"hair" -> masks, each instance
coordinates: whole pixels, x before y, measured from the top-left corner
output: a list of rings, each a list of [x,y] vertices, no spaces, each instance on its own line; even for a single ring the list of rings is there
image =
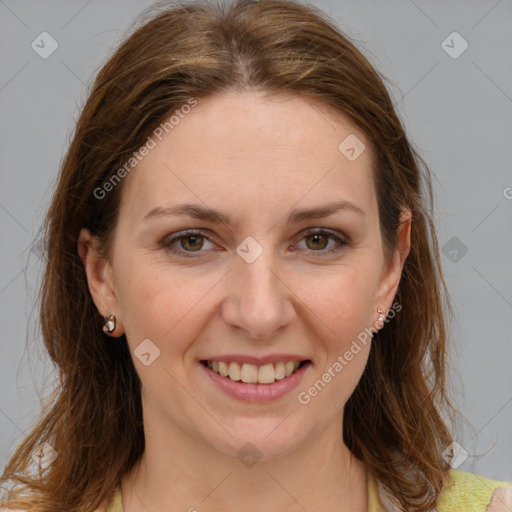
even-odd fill
[[[432,184],[428,166],[408,140],[381,75],[327,15],[312,6],[288,0],[240,0],[229,4],[197,2],[152,7],[97,74],[75,129],[44,224],[45,267],[40,290],[40,324],[45,347],[58,371],[58,384],[47,401],[35,426],[9,459],[0,482],[16,482],[0,505],[32,511],[89,511],[112,497],[119,480],[138,462],[145,448],[140,384],[124,334],[114,342],[101,330],[103,320],[89,293],[85,271],[77,251],[78,232],[86,226],[99,240],[108,259],[116,225],[124,179],[112,186],[106,201],[95,194],[135,153],[164,118],[194,98],[200,100],[229,91],[256,90],[271,95],[299,94],[346,116],[361,129],[372,146],[374,184],[377,196],[380,227],[386,258],[396,249],[402,208],[412,211],[411,245],[395,298],[403,309],[375,335],[366,367],[344,410],[343,439],[347,446],[385,487],[399,506],[408,511],[424,511],[432,509],[447,481],[449,468],[441,453],[454,440],[442,414],[457,415],[447,393],[447,318],[453,312],[442,271],[433,218]],[[48,468],[29,471],[33,451],[47,441],[59,455]]]

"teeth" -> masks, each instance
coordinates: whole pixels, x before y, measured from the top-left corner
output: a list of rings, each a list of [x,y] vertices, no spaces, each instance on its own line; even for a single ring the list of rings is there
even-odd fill
[[[206,366],[216,373],[235,381],[241,381],[245,383],[250,383],[271,384],[277,380],[281,380],[291,375],[300,365],[300,361],[295,361],[279,362],[275,364],[266,364],[261,366],[245,363],[241,365],[237,362],[207,361]]]
[[[254,383],[258,382],[259,377],[258,372],[258,366],[251,364],[243,364],[241,368],[240,374],[241,376],[241,380],[246,383]]]
[[[229,365],[229,378],[232,380],[237,381],[241,380],[240,374],[241,372],[240,366],[238,363],[234,362],[230,362]]]
[[[265,364],[267,365],[262,365],[258,370],[258,382],[263,384],[268,383],[273,383],[275,380],[275,372],[273,364]]]
[[[229,371],[228,366],[225,362],[219,362],[219,367],[218,372],[221,376],[225,377],[229,375]],[[211,368],[212,370],[214,369],[212,368]]]
[[[282,362],[278,362],[275,366],[275,379],[278,380],[284,379],[286,375],[285,372],[285,364]]]
[[[292,374],[294,367],[294,366],[293,362],[286,362],[285,365],[285,373],[286,377],[290,376]]]

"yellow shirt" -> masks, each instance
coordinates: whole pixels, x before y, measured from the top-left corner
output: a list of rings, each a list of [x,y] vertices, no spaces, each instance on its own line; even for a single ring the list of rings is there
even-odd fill
[[[512,483],[491,480],[472,473],[451,469],[450,473],[451,485],[444,489],[441,495],[437,512],[512,512]],[[394,510],[385,490],[368,470],[368,512],[388,512]],[[118,486],[111,502],[106,512],[123,512],[120,486]]]

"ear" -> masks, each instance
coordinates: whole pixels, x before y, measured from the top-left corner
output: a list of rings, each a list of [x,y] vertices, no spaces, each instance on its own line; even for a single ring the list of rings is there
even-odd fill
[[[385,266],[382,272],[376,296],[375,309],[380,308],[384,310],[384,315],[391,308],[393,300],[396,294],[401,277],[403,266],[410,252],[410,242],[412,215],[411,210],[407,208],[402,210],[398,236],[398,246],[394,252],[390,260]]]
[[[116,315],[116,326],[114,331],[108,336],[118,337],[123,334],[122,321],[115,289],[112,268],[110,262],[101,253],[97,239],[93,237],[88,229],[84,228],[80,231],[78,243],[78,252],[84,266],[87,277],[89,290],[96,306],[100,314],[105,318],[109,317],[112,313]]]

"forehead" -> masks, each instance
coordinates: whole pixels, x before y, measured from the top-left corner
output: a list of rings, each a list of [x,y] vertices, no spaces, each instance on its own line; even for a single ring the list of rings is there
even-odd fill
[[[150,208],[188,201],[201,202],[212,207],[242,209],[253,214],[255,210],[248,210],[251,204],[263,215],[269,204],[294,204],[300,201],[303,207],[312,202],[346,199],[363,204],[370,208],[374,193],[371,151],[364,134],[347,118],[329,106],[297,95],[265,96],[257,91],[230,91],[215,96],[197,100],[197,105],[176,117],[172,128],[162,134],[160,140],[154,137],[155,145],[130,174],[124,184],[122,206],[130,205],[130,214],[141,219]],[[356,159],[350,158],[355,153],[345,152],[352,147],[359,155]]]

